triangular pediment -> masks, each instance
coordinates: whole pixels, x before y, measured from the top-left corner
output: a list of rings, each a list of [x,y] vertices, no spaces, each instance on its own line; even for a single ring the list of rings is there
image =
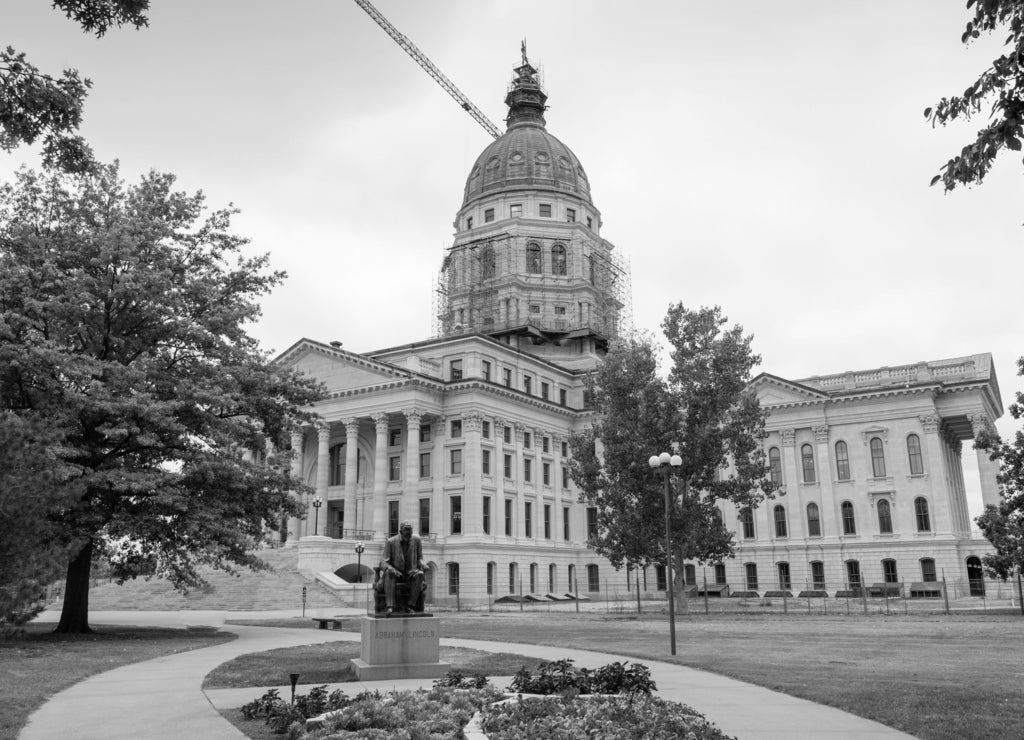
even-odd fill
[[[408,370],[386,363],[370,359],[362,355],[310,340],[302,339],[275,359],[274,364],[292,369],[316,379],[326,386],[328,393],[335,393],[408,378],[410,374]]]
[[[759,403],[763,406],[767,406],[810,402],[827,399],[828,395],[817,390],[767,373],[762,373],[752,380],[749,386],[756,392]]]

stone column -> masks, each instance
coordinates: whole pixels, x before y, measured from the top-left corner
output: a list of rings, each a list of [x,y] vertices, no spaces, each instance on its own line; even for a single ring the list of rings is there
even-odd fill
[[[951,488],[953,492],[953,500],[956,506],[956,520],[960,532],[966,534],[970,532],[971,524],[966,498],[966,491],[962,467],[962,442],[951,435],[948,437],[949,459],[949,466],[951,482]]]
[[[291,432],[291,448],[292,452],[291,467],[291,476],[301,483],[303,460],[303,448],[304,434],[300,428]],[[293,543],[298,540],[301,523],[300,519],[295,516],[287,517],[286,532],[282,533],[282,541]],[[297,491],[293,491],[292,495],[297,502],[301,503],[301,496]]]
[[[976,447],[979,473],[983,503],[987,506],[999,506],[1001,501],[1000,488],[995,477],[999,471],[999,464],[989,459],[989,452]],[[992,427],[992,422],[985,413],[973,413],[968,417],[972,425],[972,429],[975,439],[983,432],[995,433]]]
[[[829,440],[829,425],[823,424],[813,428],[816,445],[818,474],[821,496],[814,500],[818,505],[823,537],[836,537],[841,531],[841,523],[836,519],[835,498],[833,490],[833,473],[831,469],[831,460]],[[800,515],[800,520],[806,522],[806,509]]]
[[[444,488],[445,472],[443,456],[444,449],[443,438],[446,418],[442,416],[431,421],[431,478],[432,482],[431,513],[432,519],[438,523],[433,527],[438,534],[445,535],[450,535],[450,526],[444,499]],[[438,578],[446,576],[441,568],[438,573]]]
[[[463,418],[463,430],[465,445],[463,449],[464,485],[462,503],[462,525],[463,535],[480,535],[482,531],[482,464],[481,445],[482,417],[478,414],[465,414]]]
[[[346,462],[344,486],[344,528],[352,530],[362,528],[356,518],[356,509],[358,477],[358,447],[359,419],[350,417],[343,420],[346,431]]]
[[[561,455],[561,443],[566,440],[566,436],[559,434],[552,434],[552,496],[548,503],[552,506],[551,521],[551,542],[556,541],[558,532],[558,512],[560,508],[562,485],[562,473],[563,461]],[[541,524],[543,528],[543,518]]]
[[[919,416],[925,437],[924,446],[927,456],[926,472],[929,476],[932,495],[930,502],[932,532],[954,532],[956,528],[951,507],[951,483],[949,479],[945,446],[940,434],[941,419],[936,413]]]
[[[376,430],[374,468],[373,505],[373,525],[374,537],[387,538],[387,436],[389,421],[387,413],[378,412],[372,415]]]
[[[320,513],[326,516],[327,512],[329,474],[329,445],[331,432],[329,423],[324,422],[317,424],[318,439],[317,472],[315,487],[315,495],[320,497],[322,504]],[[323,532],[325,523],[318,520],[321,518],[315,511],[311,497],[308,503],[305,531],[307,535]],[[318,531],[314,532],[314,525]]]
[[[419,534],[424,534],[420,530],[418,504],[419,478],[419,455],[420,445],[419,430],[423,412],[416,408],[402,410],[406,420],[407,428],[406,459],[405,472],[403,484],[403,495],[400,513],[401,519],[411,521],[415,532]]]
[[[524,435],[527,430],[525,426],[520,423],[516,423],[514,429],[516,450],[515,455],[516,471],[515,469],[516,504],[515,509],[516,513],[513,525],[513,537],[521,536],[525,514],[525,489],[524,461],[525,457],[524,448]],[[504,503],[502,503],[502,513],[504,516]]]
[[[504,455],[512,453],[512,449],[505,446],[504,437],[504,428],[509,422],[503,418],[498,417],[493,420],[494,427],[495,453],[494,470],[495,492],[491,502],[490,519],[490,535],[495,536],[503,533],[503,525],[501,517],[503,513],[503,503],[505,492],[504,461]]]
[[[799,533],[794,533],[792,523],[797,519],[791,510],[795,508],[799,511],[803,505],[803,501],[801,485],[803,481],[802,469],[796,458],[795,429],[781,430],[782,442],[782,461],[784,468],[784,478],[787,494],[784,500],[774,500],[769,508],[769,517],[770,535],[771,539],[776,539],[774,511],[774,507],[781,504],[785,507],[787,518],[787,539],[791,539]]]

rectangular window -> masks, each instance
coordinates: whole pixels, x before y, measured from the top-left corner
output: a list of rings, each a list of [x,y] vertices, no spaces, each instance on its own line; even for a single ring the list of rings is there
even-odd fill
[[[431,532],[430,525],[430,499],[426,498],[419,499],[419,520],[420,534],[428,534]]]
[[[431,424],[421,424],[420,429],[420,443],[431,442]]]
[[[661,591],[667,590],[667,586],[666,569],[664,565],[655,565],[656,581],[656,590]]]
[[[430,453],[420,453],[420,478],[431,478],[431,458]]]
[[[400,510],[400,501],[388,501],[388,526],[389,536],[398,535]]]
[[[494,208],[489,208],[484,210],[484,219],[485,223],[489,223],[494,221],[495,217],[495,213]]]
[[[523,433],[523,445],[525,449],[530,449],[532,446],[532,434],[527,431]]]
[[[566,315],[566,306],[554,306],[554,314],[557,316],[562,316]]]
[[[593,592],[600,592],[599,579],[599,566],[592,564],[587,566],[588,591]]]
[[[462,435],[462,420],[452,420],[450,426],[450,438],[460,438]]]
[[[588,540],[596,539],[598,534],[597,515],[597,511],[596,507],[588,507],[586,511],[587,525],[587,536]]]
[[[751,507],[746,507],[741,509],[739,518],[742,524],[744,539],[755,539],[754,519]]]
[[[891,559],[886,559],[882,561],[884,582],[887,583],[899,583],[896,560]]]
[[[507,387],[512,387],[512,370],[509,368],[503,368],[503,384]]]
[[[452,496],[450,499],[450,532],[454,535],[462,533],[462,523],[461,496]]]
[[[523,468],[524,476],[524,482],[528,483],[532,482],[532,459],[524,459],[524,470]]]
[[[509,564],[509,593],[516,593],[516,575],[517,577],[516,568],[516,563]]]
[[[491,361],[482,361],[482,376],[485,381],[490,382],[491,380]]]
[[[562,489],[569,489],[570,477],[570,471],[566,466],[561,469],[562,473]]]
[[[528,395],[532,395],[532,377],[524,374],[523,379],[523,391]]]
[[[564,441],[560,443],[561,451],[561,458],[568,458],[568,443]]]
[[[512,480],[512,455],[505,453],[503,461],[503,475],[506,480]]]
[[[510,444],[512,440],[512,430],[510,426],[503,426],[503,442],[506,444]]]
[[[449,365],[450,375],[450,380],[455,381],[463,379],[463,364],[461,359],[450,361]]]
[[[727,585],[726,570],[725,565],[722,563],[714,564],[714,573],[715,585]]]
[[[481,463],[481,471],[483,475],[491,475],[490,466],[490,456],[491,454],[489,450],[482,450]]]
[[[549,400],[550,392],[550,385],[546,382],[541,382],[541,398],[544,400]]]
[[[397,456],[389,457],[389,481],[400,481],[401,463],[401,457]]]
[[[448,581],[448,591],[449,595],[457,595],[459,592],[459,564],[454,562],[447,565]]]
[[[488,595],[493,595],[494,591],[494,583],[496,571],[496,564],[492,562],[487,564],[486,575],[486,586]]]
[[[511,499],[505,499],[504,506],[505,536],[513,536],[513,524],[514,520],[513,516],[514,506],[514,501]]]
[[[542,465],[542,484],[545,486],[550,486],[550,463],[544,462]]]
[[[779,562],[777,566],[779,582],[779,588],[783,590],[788,590],[792,588],[790,573],[789,563],[785,562]]]
[[[522,216],[522,204],[510,204],[510,218],[517,218]]]
[[[586,220],[587,226],[588,229],[592,229],[593,224],[593,220],[591,216],[587,216]]]
[[[491,533],[491,524],[490,520],[491,516],[491,496],[483,496],[483,508],[482,515],[483,531],[486,535]]]
[[[551,204],[539,204],[539,216],[541,217],[550,218],[552,214],[552,209]]]
[[[563,538],[566,542],[571,540],[570,515],[570,507],[566,506],[563,509]]]
[[[576,210],[572,208],[566,208],[566,222],[576,222]]]
[[[551,505],[545,503],[543,511],[543,530],[545,539],[551,539]]]
[[[466,222],[466,228],[468,229],[472,229],[473,227],[473,217],[469,216],[471,217],[467,217]]]
[[[462,450],[460,449],[450,450],[450,475],[455,476],[462,475]]]
[[[526,537],[532,537],[532,508],[533,506],[531,502],[525,502],[524,521],[524,531]]]
[[[920,560],[922,572],[922,580],[925,582],[937,582],[937,578],[936,567],[934,559],[926,558]]]
[[[550,453],[550,438],[545,436],[546,437],[542,437],[542,449],[543,453]]]
[[[401,428],[394,428],[389,430],[388,435],[388,447],[394,447],[401,445]]]
[[[491,439],[491,422],[486,420],[482,422],[481,428],[482,432],[482,437],[485,439]]]
[[[540,304],[529,304],[529,312],[532,314],[541,314],[541,309]]]
[[[824,590],[826,587],[824,565],[821,561],[811,561],[812,587],[817,590]]]
[[[846,562],[848,585],[850,589],[859,589],[861,586],[861,575],[858,561],[852,560]]]

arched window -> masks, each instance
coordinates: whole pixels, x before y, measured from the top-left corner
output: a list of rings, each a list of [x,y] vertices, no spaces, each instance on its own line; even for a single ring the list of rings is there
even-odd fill
[[[588,591],[593,592],[600,592],[599,566],[595,564],[591,564],[587,566],[587,571]]]
[[[742,530],[742,537],[745,539],[754,539],[755,537],[754,521],[752,511],[750,507],[745,507],[740,509],[738,517]]]
[[[877,510],[879,526],[879,532],[882,534],[892,534],[893,530],[890,505],[886,500],[881,500],[877,502]]]
[[[855,560],[850,560],[846,562],[847,577],[848,587],[851,589],[860,589],[862,584],[859,562]]]
[[[447,564],[448,590],[449,595],[457,595],[459,592],[459,583],[460,579],[459,570],[459,563],[455,562],[451,562]]]
[[[824,590],[826,587],[824,568],[824,563],[821,561],[810,561],[812,581],[812,588],[818,590]]]
[[[517,589],[517,563],[509,563],[509,593],[515,593]]]
[[[779,588],[783,590],[788,590],[792,588],[789,562],[777,562],[777,568],[779,583]]]
[[[851,502],[846,501],[841,504],[841,511],[843,527],[843,534],[850,535],[856,534],[856,530],[854,508]]]
[[[808,535],[814,537],[821,537],[821,529],[820,514],[818,506],[814,502],[807,505],[807,513]]]
[[[923,582],[937,582],[937,574],[935,560],[931,558],[922,558],[920,562]]]
[[[548,593],[554,593],[556,589],[557,575],[557,564],[549,564],[548,583]]]
[[[486,570],[486,586],[488,595],[494,595],[494,585],[496,577],[497,565],[494,561],[487,563]]]
[[[984,575],[981,562],[979,558],[975,556],[967,557],[966,563],[969,586],[969,592],[971,596],[985,596],[985,590]]]
[[[878,437],[872,437],[870,441],[870,449],[872,465],[873,477],[878,478],[884,478],[886,475],[886,471],[883,444],[882,440]]]
[[[839,441],[835,443],[836,466],[837,476],[838,480],[850,480],[850,465],[847,444],[843,441]]]
[[[684,567],[684,577],[685,585],[695,585],[696,581],[695,566],[691,564],[686,564]]]
[[[899,581],[897,569],[897,562],[893,559],[882,559],[883,578],[885,583],[898,583]]]
[[[563,245],[557,244],[551,248],[552,274],[557,275],[567,275],[566,262],[566,250]]]
[[[482,278],[486,279],[495,277],[495,254],[493,246],[487,245],[482,249],[480,258]]]
[[[749,590],[757,590],[758,586],[757,565],[754,563],[746,563],[745,568],[746,588]]]
[[[567,567],[567,575],[568,581],[567,586],[570,591],[578,590],[578,585],[576,582],[575,566],[570,563]]]
[[[529,593],[537,593],[537,587],[539,568],[536,563],[531,563],[529,570]]]
[[[801,445],[801,458],[803,474],[803,483],[812,483],[816,481],[814,458],[812,446],[808,444]]]
[[[331,447],[329,451],[329,486],[344,485],[346,454],[346,446],[344,442]]]
[[[769,449],[769,472],[771,482],[776,485],[782,485],[783,481],[781,458],[780,451],[776,446]]]
[[[923,475],[924,471],[920,440],[916,434],[912,434],[907,437],[907,449],[910,471],[911,475]]]
[[[917,497],[914,503],[917,532],[926,532],[931,531],[929,510],[927,500],[922,497]]]
[[[784,505],[775,505],[773,512],[774,516],[775,532],[776,537],[783,538],[787,537],[786,514]]]
[[[724,563],[716,563],[714,566],[715,585],[727,585],[726,570]]]
[[[526,258],[527,256],[527,263],[526,267],[528,273],[538,274],[542,273],[542,255],[540,245],[531,242],[527,247]]]

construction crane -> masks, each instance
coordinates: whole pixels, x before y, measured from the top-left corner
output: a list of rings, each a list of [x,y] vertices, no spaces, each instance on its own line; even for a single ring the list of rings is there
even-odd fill
[[[403,49],[466,111],[494,138],[498,139],[502,134],[498,127],[483,114],[430,60],[426,55],[392,25],[368,0],[354,0],[358,5]]]

